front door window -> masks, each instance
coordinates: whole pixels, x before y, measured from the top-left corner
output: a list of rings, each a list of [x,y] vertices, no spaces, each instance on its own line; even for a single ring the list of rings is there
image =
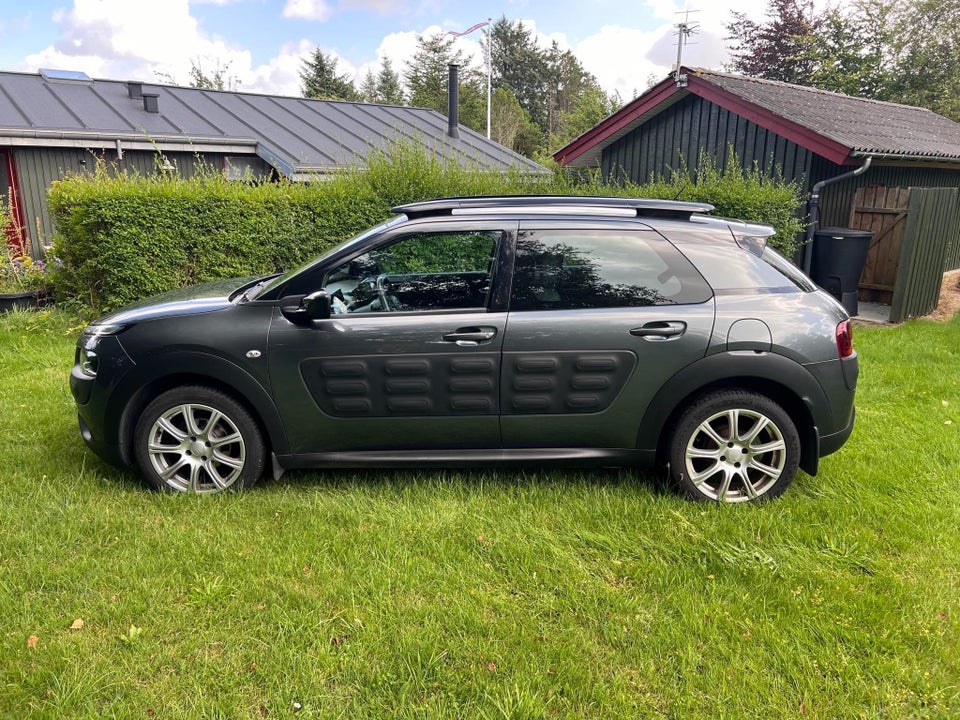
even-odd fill
[[[324,284],[333,297],[335,312],[343,314],[363,313],[451,311],[479,310],[487,307],[500,232],[447,232],[415,234],[368,252],[332,270],[328,275]]]

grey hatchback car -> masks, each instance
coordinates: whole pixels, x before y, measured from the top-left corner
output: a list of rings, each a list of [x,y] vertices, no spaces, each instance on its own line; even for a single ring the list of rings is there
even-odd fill
[[[115,464],[135,465],[155,488],[167,491],[213,492],[248,487],[264,474],[299,468],[569,464],[666,467],[673,485],[692,499],[734,503],[773,498],[785,491],[799,468],[815,476],[820,458],[839,449],[852,432],[858,364],[848,316],[842,306],[767,244],[773,228],[706,216],[707,204],[641,199],[548,196],[439,199],[393,208],[397,216],[287,274],[184,288],[122,309],[89,324],[78,341],[71,381],[82,437],[99,456]]]

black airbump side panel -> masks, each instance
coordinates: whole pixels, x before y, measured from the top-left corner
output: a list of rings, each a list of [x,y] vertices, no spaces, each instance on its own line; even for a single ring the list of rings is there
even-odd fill
[[[503,382],[503,414],[552,414],[591,413],[603,411],[612,403],[630,376],[636,363],[635,354],[624,351],[599,352],[504,353]]]
[[[498,414],[499,379],[498,374],[499,353],[475,353],[466,358],[453,355],[360,357],[312,359],[301,364],[301,372],[304,382],[315,401],[324,413],[337,417],[376,417],[487,415]]]

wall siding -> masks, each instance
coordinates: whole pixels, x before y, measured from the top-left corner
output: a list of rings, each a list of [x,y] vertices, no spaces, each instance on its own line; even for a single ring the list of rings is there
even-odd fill
[[[727,166],[728,149],[732,146],[746,169],[755,164],[769,174],[778,168],[786,180],[796,180],[806,192],[813,156],[809,151],[720,106],[693,95],[690,95],[603,150],[601,167],[605,177],[642,183],[659,176],[668,176],[685,162],[694,166],[702,149],[723,169]]]
[[[30,241],[31,253],[36,257],[41,257],[44,248],[53,242],[54,228],[48,210],[47,193],[53,182],[73,173],[91,172],[95,166],[98,158],[102,158],[112,171],[123,170],[144,175],[150,175],[159,172],[156,152],[125,151],[122,162],[117,162],[115,151],[109,150],[92,152],[81,148],[13,148],[13,153],[19,177],[21,197],[27,234]],[[192,177],[200,168],[201,162],[218,173],[223,166],[223,156],[219,154],[204,155],[202,161],[194,153],[165,153],[167,157],[183,177]],[[265,162],[259,161],[262,168],[262,177],[268,177],[271,169]]]
[[[917,187],[921,188],[942,187],[960,187],[960,169],[935,168],[925,167],[923,163],[913,166],[886,166],[874,163],[864,174],[824,187],[821,197],[821,225],[846,227],[849,223],[850,207],[856,189],[872,185],[880,185],[886,187]],[[812,171],[814,182],[850,171],[850,167],[842,167],[829,162],[818,156],[815,160]]]

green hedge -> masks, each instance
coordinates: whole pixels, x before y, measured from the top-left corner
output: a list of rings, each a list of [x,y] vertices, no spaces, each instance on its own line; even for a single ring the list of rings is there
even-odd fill
[[[101,169],[89,175],[74,175],[54,184],[50,192],[50,206],[55,226],[54,249],[64,265],[55,280],[58,299],[79,302],[97,312],[116,308],[135,300],[188,284],[226,277],[256,275],[290,268],[390,216],[390,206],[443,196],[513,194],[603,194],[704,200],[715,204],[719,215],[772,223],[779,229],[776,243],[790,255],[795,250],[799,197],[796,187],[742,172],[721,173],[708,167],[696,184],[662,180],[645,186],[611,185],[558,172],[540,177],[485,172],[438,161],[420,147],[401,145],[371,156],[366,171],[347,171],[332,180],[312,183],[233,183],[212,172],[189,179],[165,176],[110,175]]]

